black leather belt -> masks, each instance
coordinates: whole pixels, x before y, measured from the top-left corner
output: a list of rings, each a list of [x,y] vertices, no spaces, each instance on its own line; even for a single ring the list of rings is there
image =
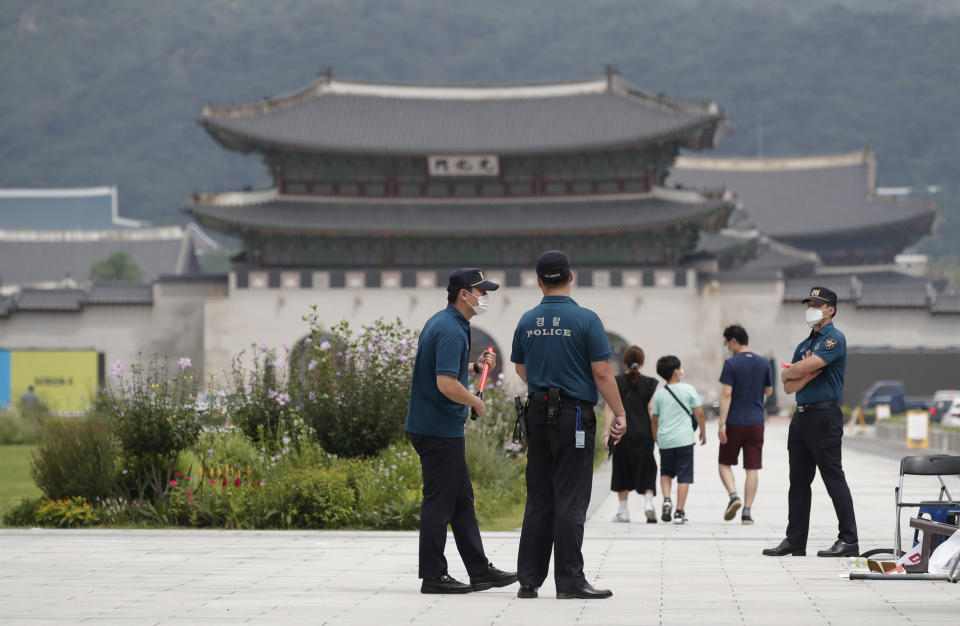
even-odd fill
[[[815,403],[800,405],[797,406],[797,411],[798,413],[835,408],[839,408],[839,405],[837,401],[825,401]]]
[[[574,406],[578,405],[582,408],[594,408],[595,404],[569,395],[565,393],[560,393],[561,404],[568,406]],[[531,404],[545,404],[547,401],[546,396],[546,392],[536,392],[527,394]]]

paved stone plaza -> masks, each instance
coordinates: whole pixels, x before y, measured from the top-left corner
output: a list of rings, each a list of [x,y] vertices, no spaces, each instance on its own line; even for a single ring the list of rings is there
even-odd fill
[[[960,619],[960,584],[920,581],[848,581],[844,560],[816,558],[769,558],[759,553],[782,540],[786,517],[786,421],[768,423],[765,462],[752,527],[721,520],[726,497],[717,477],[715,422],[708,427],[709,445],[697,449],[696,478],[687,508],[690,522],[687,526],[642,523],[641,498],[631,497],[632,525],[611,523],[617,498],[605,490],[609,475],[599,472],[584,545],[588,581],[614,591],[613,599],[596,601],[556,600],[550,579],[536,600],[517,600],[516,586],[460,596],[421,596],[416,576],[417,534],[413,532],[294,532],[154,530],[4,530],[0,531],[0,623],[23,624],[107,623],[112,624],[228,624],[239,623],[358,624],[547,624],[554,626],[569,624],[849,624],[958,623]],[[845,467],[854,497],[863,550],[890,545],[893,531],[892,502],[898,467],[897,452],[859,440],[845,445]],[[832,544],[837,522],[818,476],[814,484],[814,506],[808,555]],[[519,532],[484,533],[487,554],[498,567],[514,570]],[[451,538],[447,552],[453,577],[466,578]]]

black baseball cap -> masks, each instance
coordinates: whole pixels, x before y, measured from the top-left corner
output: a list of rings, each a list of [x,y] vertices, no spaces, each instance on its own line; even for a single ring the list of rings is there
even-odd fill
[[[486,279],[482,271],[477,268],[461,268],[450,274],[447,288],[448,292],[457,292],[461,289],[477,288],[486,291],[493,291],[499,288],[499,285]]]
[[[828,288],[824,287],[812,287],[808,296],[801,301],[802,303],[813,302],[820,304],[826,304],[835,308],[837,307],[837,294]]]
[[[538,277],[554,280],[568,277],[571,269],[569,259],[562,251],[556,250],[551,250],[542,253],[537,259],[536,270]]]

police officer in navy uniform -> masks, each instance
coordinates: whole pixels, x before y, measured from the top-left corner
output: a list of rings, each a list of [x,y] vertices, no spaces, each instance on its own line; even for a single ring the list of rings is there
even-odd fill
[[[790,476],[788,525],[785,538],[779,546],[762,551],[767,556],[805,555],[811,503],[811,484],[818,468],[836,512],[839,530],[838,539],[829,549],[819,551],[818,556],[827,557],[853,556],[859,554],[858,537],[853,502],[842,467],[841,452],[843,429],[843,417],[839,404],[842,392],[846,360],[846,342],[844,334],[834,326],[833,321],[837,311],[837,295],[826,287],[814,287],[802,302],[807,305],[805,316],[807,324],[812,328],[810,335],[795,350],[791,367],[784,370],[781,376],[786,393],[796,393],[797,410],[789,426],[788,447]]]
[[[610,437],[617,443],[626,431],[625,413],[609,361],[611,350],[602,324],[595,313],[579,306],[569,295],[573,277],[568,258],[561,251],[546,251],[538,259],[536,269],[543,298],[540,304],[523,315],[514,334],[511,359],[518,374],[527,383],[529,405],[525,416],[528,448],[526,475],[527,497],[518,553],[519,598],[535,598],[547,575],[552,550],[557,598],[604,598],[612,596],[612,591],[595,589],[587,582],[583,572],[582,542],[587,508],[591,496],[596,419],[594,407],[598,400],[598,388],[615,417],[604,429],[604,446]]]
[[[448,282],[448,306],[428,320],[419,337],[405,427],[421,462],[423,482],[419,548],[419,577],[423,580],[420,592],[436,594],[464,593],[509,585],[518,580],[515,573],[501,571],[488,562],[484,552],[474,506],[474,496],[465,457],[465,421],[471,407],[482,418],[487,410],[483,401],[467,389],[468,368],[479,374],[485,362],[495,367],[495,355],[487,349],[475,363],[469,363],[471,318],[488,310],[491,301],[487,292],[498,289],[499,285],[487,280],[479,269],[467,268],[452,272]],[[470,584],[464,584],[449,576],[444,552],[448,523],[452,528],[454,538],[470,579]]]

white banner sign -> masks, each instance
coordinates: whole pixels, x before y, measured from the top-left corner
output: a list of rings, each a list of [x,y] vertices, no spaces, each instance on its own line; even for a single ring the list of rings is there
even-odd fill
[[[498,157],[494,155],[440,155],[438,156],[428,156],[428,169],[430,177],[491,177],[499,175],[499,168]]]

